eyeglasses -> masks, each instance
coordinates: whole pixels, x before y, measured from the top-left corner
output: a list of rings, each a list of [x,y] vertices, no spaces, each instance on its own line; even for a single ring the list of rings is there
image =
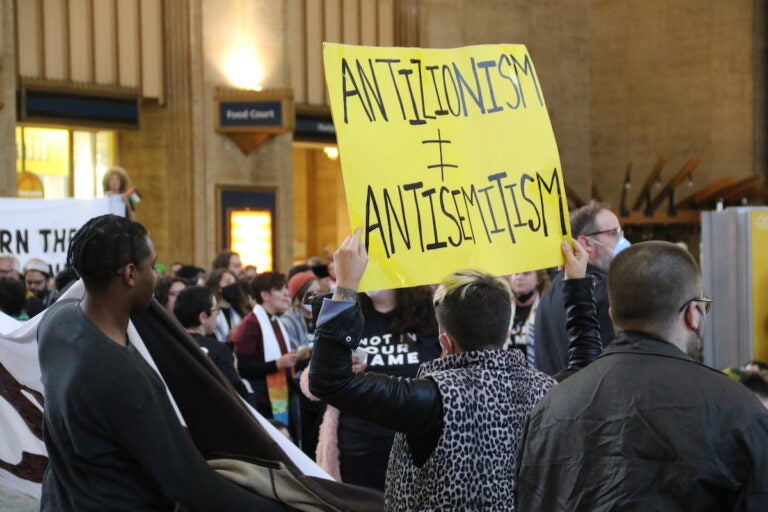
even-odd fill
[[[624,233],[622,227],[616,227],[618,228],[613,228],[594,232],[583,235],[584,236],[594,236],[602,234],[607,234],[614,238],[618,239],[623,237]]]
[[[692,298],[688,300],[679,308],[678,312],[682,312],[693,302],[698,302],[704,304],[704,313],[708,314],[711,308],[713,301],[712,299],[706,296],[702,296],[701,298]]]

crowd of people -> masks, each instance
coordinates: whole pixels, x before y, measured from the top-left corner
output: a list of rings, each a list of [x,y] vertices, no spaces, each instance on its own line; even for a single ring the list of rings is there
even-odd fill
[[[14,255],[0,254],[0,311],[22,320],[49,308],[79,274],[87,291],[81,310],[108,339],[126,346],[125,328],[104,312],[108,294],[125,294],[124,317],[146,305],[148,290],[199,346],[243,398],[332,475],[343,482],[385,491],[385,510],[768,510],[768,411],[757,398],[768,400],[765,365],[755,362],[724,374],[700,363],[702,325],[713,300],[704,295],[698,265],[686,250],[665,241],[629,245],[618,219],[604,203],[594,203],[571,213],[573,244],[563,243],[565,267],[497,277],[475,269],[454,272],[438,285],[357,293],[368,259],[358,233],[349,235],[330,262],[315,257],[282,273],[244,266],[238,253],[227,250],[218,254],[208,269],[176,261],[167,271],[155,264],[151,241],[138,223],[112,216],[99,217],[84,227],[73,240],[66,268],[54,277],[47,263],[33,258],[21,269]],[[54,419],[46,410],[46,443],[54,456],[47,481],[58,504],[79,484],[62,475],[72,454],[60,448],[55,427],[68,429],[65,404],[53,402]],[[95,262],[93,241],[111,230],[147,241],[115,262]],[[41,339],[41,360],[46,388],[67,385],[44,360],[67,358]],[[169,492],[163,476],[132,468],[138,482],[155,481],[164,497],[183,502],[182,497]],[[217,480],[209,484],[237,504],[249,501]],[[80,315],[61,307],[55,313],[81,323]],[[167,416],[166,404],[158,404],[157,415]]]

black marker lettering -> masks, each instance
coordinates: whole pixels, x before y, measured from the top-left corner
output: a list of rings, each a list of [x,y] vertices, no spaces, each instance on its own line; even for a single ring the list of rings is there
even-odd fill
[[[414,202],[416,210],[417,216],[417,224],[419,232],[419,238],[421,251],[424,252],[424,246],[422,225],[420,208],[417,193],[418,189],[423,187],[423,182],[414,182],[403,186],[403,189],[407,191],[413,191]]]
[[[433,196],[436,191],[436,188],[431,188],[422,192],[422,196],[428,198],[430,206],[432,224],[433,228],[434,242],[427,244],[426,249],[431,250],[443,248],[447,247],[447,243],[443,241],[439,241]]]
[[[488,181],[495,181],[497,184],[502,203],[510,237],[512,243],[517,243],[513,232],[512,225],[510,220],[509,213],[505,196],[504,198],[503,187],[501,181],[508,176],[506,172],[501,172],[488,176]]]
[[[468,82],[464,78],[455,62],[453,66],[459,86],[459,90],[461,95],[461,103],[463,107],[463,113],[466,118],[468,115],[467,102],[464,93],[465,89],[468,92],[474,102],[483,114],[486,113],[482,92],[474,58],[471,58],[472,68],[475,80],[476,91],[473,91]]]
[[[431,74],[434,87],[435,91],[436,98],[438,103],[438,109],[434,113],[437,115],[445,115],[449,114],[449,111],[444,109],[442,103],[440,96],[437,80],[435,76],[435,70],[439,69],[439,66],[427,66],[426,68]]]
[[[348,99],[354,96],[357,96],[364,111],[369,121],[373,121],[374,119],[365,104],[353,76],[346,59],[342,58],[341,64],[342,68],[342,88],[344,100],[344,123],[349,125],[348,114]],[[351,83],[351,88],[348,88],[347,83],[348,79]]]
[[[399,89],[394,71],[392,67],[392,63],[399,63],[401,59],[376,59],[376,63],[384,63],[388,66],[392,80],[393,86],[397,96],[398,101],[401,111],[403,117],[403,121],[407,119],[405,109]]]
[[[448,236],[448,240],[450,244],[454,247],[458,247],[461,243],[462,239],[462,231],[461,226],[458,220],[447,210],[446,205],[445,197],[446,193],[451,195],[451,191],[446,187],[444,186],[440,188],[440,204],[443,214],[447,217],[456,225],[457,231],[457,238],[454,240],[453,236]],[[459,214],[457,206],[456,214]]]
[[[387,245],[379,211],[374,192],[370,184],[368,187],[366,202],[366,215],[365,244],[366,248],[370,253],[370,233],[373,231],[378,230],[381,238],[381,241],[385,251],[386,257],[389,258],[390,254]],[[371,211],[374,211],[376,217],[375,224],[371,224]]]
[[[489,60],[487,61],[481,61],[477,63],[477,66],[484,70],[490,96],[491,102],[493,105],[493,107],[487,110],[487,113],[492,113],[502,111],[503,107],[499,106],[496,102],[496,100],[491,79],[489,68],[496,67],[496,62]]]
[[[391,219],[394,219],[396,225],[400,235],[407,249],[411,248],[410,238],[401,187],[398,187],[402,224],[395,212],[393,203],[388,190],[384,188],[384,203],[389,235],[389,239],[391,247],[391,253],[395,255],[396,249],[393,237],[393,232]]]

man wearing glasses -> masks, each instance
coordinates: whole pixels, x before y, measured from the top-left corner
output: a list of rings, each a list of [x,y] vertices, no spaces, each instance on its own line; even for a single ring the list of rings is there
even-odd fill
[[[703,325],[712,301],[703,294],[702,280],[695,262],[688,252],[669,242],[650,241],[634,245],[615,257],[608,272],[608,293],[617,337],[592,364],[550,392],[533,411],[518,455],[517,510],[567,510],[768,511],[768,412],[749,389],[697,361]]]
[[[595,299],[597,307],[597,315],[600,325],[600,332],[605,344],[613,340],[614,332],[608,312],[608,300],[605,283],[607,270],[615,254],[629,246],[629,242],[624,237],[618,218],[605,203],[596,203],[574,210],[571,214],[571,222],[572,236],[579,241],[589,255],[587,272],[592,276],[595,283]],[[562,272],[554,278],[551,285],[541,298],[534,323],[534,364],[536,368],[552,376],[567,367],[569,340],[566,326],[563,296],[564,285]]]

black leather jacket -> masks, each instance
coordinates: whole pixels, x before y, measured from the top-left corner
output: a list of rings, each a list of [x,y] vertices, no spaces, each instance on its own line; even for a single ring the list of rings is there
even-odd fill
[[[309,375],[309,385],[311,393],[344,412],[374,423],[405,433],[416,465],[421,466],[433,451],[439,439],[443,424],[442,400],[436,384],[429,378],[409,379],[370,373],[353,373],[349,350],[357,347],[364,320],[357,304],[317,327]],[[594,285],[592,278],[565,280],[564,297],[567,315],[567,325],[570,341],[569,366],[554,377],[560,381],[586,366],[600,354],[602,347],[593,293]]]

